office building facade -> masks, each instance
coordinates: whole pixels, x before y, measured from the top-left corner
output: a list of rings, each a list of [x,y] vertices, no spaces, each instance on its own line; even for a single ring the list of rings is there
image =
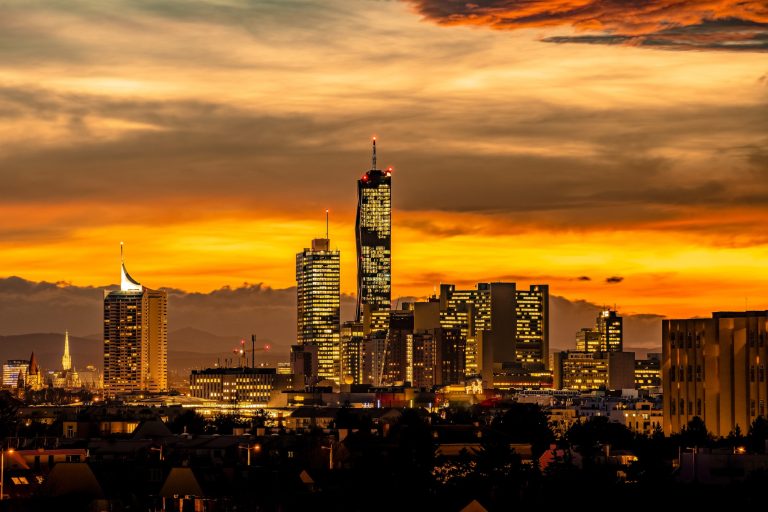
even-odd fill
[[[356,321],[361,322],[366,335],[375,331],[385,331],[388,327],[391,297],[391,170],[377,170],[376,155],[376,142],[374,138],[372,166],[358,181],[358,202],[356,218],[357,276],[357,296]]]
[[[413,309],[391,310],[388,332],[386,338],[382,384],[387,385],[396,385],[412,381],[412,352],[414,325],[414,314]]]
[[[364,336],[362,322],[348,321],[342,324],[341,329],[341,368],[342,382],[352,384],[361,384],[365,382],[364,361]]]
[[[245,404],[266,405],[269,401],[276,382],[276,368],[261,368],[239,367],[237,368],[212,368],[192,371],[190,377],[190,392],[193,397],[211,400],[224,404]]]
[[[662,387],[661,364],[661,354],[655,353],[648,353],[646,359],[639,359],[635,361],[635,385],[636,389],[656,390]]]
[[[618,314],[616,310],[604,309],[598,316],[596,322],[596,329],[600,335],[600,351],[607,352],[619,352],[623,351],[623,319]]]
[[[468,376],[479,375],[489,384],[493,381],[493,368],[506,363],[515,363],[527,371],[539,371],[547,369],[549,361],[549,290],[547,285],[532,285],[526,290],[517,288],[515,283],[479,283],[474,290],[458,290],[454,285],[446,284],[441,285],[439,298],[440,326],[446,329],[458,329],[466,341],[466,371]]]
[[[330,249],[330,239],[313,239],[311,248],[305,249],[296,255],[297,307],[297,342],[301,345],[311,344],[317,346],[317,369],[319,379],[329,379],[339,383],[340,376],[340,251]]]
[[[664,320],[662,324],[662,379],[664,402],[664,431],[667,435],[680,431],[692,419],[697,416],[703,420],[708,431],[716,436],[726,436],[738,426],[744,434],[758,416],[767,417],[768,379],[766,375],[766,363],[768,359],[768,311],[747,311],[743,312],[716,312],[709,318]]]
[[[585,391],[635,389],[635,354],[631,352],[591,352],[563,351],[555,354],[554,361],[555,365],[553,369],[554,385],[556,389]]]
[[[549,361],[549,285],[531,285],[528,290],[516,290],[516,339],[514,353],[515,361],[528,368],[537,369],[546,369]]]
[[[26,376],[29,369],[30,361],[21,359],[9,359],[3,365],[3,387],[15,388],[19,386],[19,382],[23,387],[26,380]]]

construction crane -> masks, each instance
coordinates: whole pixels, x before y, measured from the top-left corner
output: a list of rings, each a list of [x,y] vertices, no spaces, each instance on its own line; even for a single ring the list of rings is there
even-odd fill
[[[255,347],[256,340],[256,336],[252,334],[251,339],[252,348],[247,350],[245,347],[245,339],[240,339],[240,347],[233,349],[233,353],[239,355],[241,366],[244,367],[247,363],[247,353],[251,352],[251,367],[255,369],[255,356],[256,352],[268,352],[271,348],[271,344],[265,344],[259,347]]]

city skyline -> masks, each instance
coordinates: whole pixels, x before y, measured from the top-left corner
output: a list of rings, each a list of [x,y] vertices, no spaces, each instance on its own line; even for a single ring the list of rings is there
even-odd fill
[[[294,0],[279,3],[197,2],[182,9],[162,4],[99,6],[74,1],[65,11],[51,3],[1,8],[6,37],[0,101],[8,115],[0,123],[7,142],[0,157],[9,201],[3,202],[0,253],[0,275],[101,287],[111,282],[110,246],[123,238],[134,247],[137,269],[146,280],[195,293],[250,282],[278,289],[292,286],[291,254],[307,240],[322,235],[322,211],[329,207],[341,254],[354,254],[354,184],[369,158],[364,149],[371,134],[380,136],[382,169],[394,165],[393,226],[393,296],[426,295],[440,282],[548,282],[559,295],[600,304],[607,298],[626,312],[685,317],[719,310],[767,307],[760,291],[766,287],[763,188],[759,170],[764,168],[766,78],[759,45],[722,43],[746,32],[732,25],[753,23],[750,34],[762,32],[759,3],[748,8],[724,1],[721,13],[677,3],[669,18],[687,31],[662,48],[649,47],[658,20],[649,12],[630,12],[634,25],[594,3],[590,16],[601,26],[635,42],[595,39],[600,31],[571,14],[537,12],[539,23],[520,23],[522,14],[479,7],[474,14],[451,2],[439,9],[431,2],[338,2],[332,6]],[[695,35],[706,31],[718,51],[683,51]],[[354,260],[342,260],[342,292],[355,293]],[[94,36],[123,57],[117,65],[92,48]],[[119,173],[133,176],[115,188],[112,178]],[[198,38],[202,32],[217,35],[203,45]]]
[[[768,480],[768,236],[763,232],[768,216],[768,0],[85,0],[0,1],[0,509],[19,510],[431,510],[478,512],[538,507],[599,488],[602,501],[646,508],[649,496],[675,507],[754,506]]]

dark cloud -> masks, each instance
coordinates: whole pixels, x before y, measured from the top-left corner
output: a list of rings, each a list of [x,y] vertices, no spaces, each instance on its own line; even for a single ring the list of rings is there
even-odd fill
[[[222,211],[232,207],[283,208],[286,195],[306,209],[333,207],[344,215],[353,211],[354,180],[368,165],[367,139],[372,131],[383,133],[381,159],[396,166],[395,205],[398,210],[445,210],[509,216],[506,229],[524,229],[531,224],[560,227],[618,226],[661,221],[689,214],[688,207],[706,206],[709,211],[736,205],[762,205],[768,184],[754,169],[762,166],[764,151],[759,146],[700,145],[695,150],[703,161],[727,157],[727,170],[704,173],[682,170],[674,159],[658,156],[659,149],[711,138],[714,126],[722,140],[742,140],[750,134],[768,133],[768,118],[753,106],[687,107],[672,112],[667,108],[617,108],[598,111],[542,103],[530,108],[504,104],[492,105],[493,117],[446,102],[438,110],[411,100],[378,116],[375,131],[368,114],[342,114],[327,118],[299,114],[275,116],[210,102],[116,99],[96,95],[59,93],[32,87],[0,87],[0,114],[10,122],[30,120],[64,120],[72,141],[66,145],[42,145],[32,141],[6,146],[0,153],[0,174],[5,194],[15,202],[111,201],[98,214],[56,222],[54,227],[19,228],[8,223],[0,231],[7,240],[30,239],[39,228],[41,237],[111,218],[119,222],[127,210],[111,208],[115,201],[129,206],[138,193],[155,205],[141,214],[149,218],[167,214],[175,223],[207,213],[196,206],[201,199],[208,208]],[[456,236],[478,232],[487,228],[470,224],[446,225],[410,219],[405,215],[403,225],[436,236]],[[89,135],[89,124],[100,119],[113,119],[146,127],[107,140]],[[567,144],[582,145],[585,151],[573,155],[525,153],[528,147],[557,147]],[[467,140],[485,140],[500,150],[479,152],[460,145]],[[518,152],[503,153],[505,143],[526,146]],[[399,121],[407,114],[414,121],[406,126]],[[311,174],[323,179],[308,179],[307,162],[311,162]],[[441,147],[439,163],[434,158],[435,147]],[[735,229],[751,230],[746,220]],[[115,178],[131,175],[114,187]],[[526,190],[511,197],[511,190]]]
[[[682,2],[678,0],[653,0],[641,2],[628,2],[624,0],[531,0],[523,2],[510,0],[479,0],[473,3],[461,0],[408,0],[426,19],[445,25],[478,25],[500,30],[529,28],[571,27],[584,35],[547,37],[544,41],[559,43],[570,42],[594,44],[620,44],[662,49],[744,51],[768,51],[768,5],[760,0],[704,0],[693,2]]]
[[[624,277],[618,276],[612,276],[605,279],[605,282],[609,284],[616,284],[622,282],[624,279]]]
[[[550,295],[550,313],[552,320],[550,325],[551,333],[551,348],[560,350],[575,349],[575,336],[577,331],[586,327],[594,327],[596,318],[603,307],[584,300],[570,300],[560,296]],[[657,350],[661,348],[661,321],[664,317],[659,315],[645,314],[636,315],[630,314],[619,313],[623,315],[624,343],[626,347],[635,347],[644,349]]]
[[[275,289],[261,284],[244,284],[239,287],[224,287],[208,293],[191,293],[169,288],[169,331],[191,328],[237,339],[256,333],[259,340],[273,342],[275,352],[287,353],[290,345],[295,342],[296,316],[296,288]],[[77,336],[102,336],[103,294],[105,289],[114,289],[115,285],[103,287],[84,287],[61,283],[33,282],[18,277],[0,278],[0,335],[48,332],[63,332],[67,330]],[[354,303],[352,296],[344,295],[342,299],[342,317],[348,320],[353,315]]]
[[[591,281],[591,278],[588,276],[580,276],[576,279],[579,281]]]
[[[207,352],[226,354],[231,347],[227,344],[255,333],[260,343],[272,342],[272,357],[286,359],[290,344],[295,343],[296,309],[296,288],[275,289],[259,284],[244,284],[239,287],[224,287],[209,293],[191,293],[169,288],[169,331],[173,332],[171,351],[204,352],[206,343],[213,344]],[[77,341],[77,347],[87,347],[88,362],[98,353],[97,340],[101,337],[103,290],[116,287],[75,286],[65,283],[32,282],[18,277],[0,278],[0,336],[34,333],[62,333],[67,329]],[[572,348],[576,330],[593,324],[601,306],[581,300],[573,301],[557,296],[550,296],[551,322],[553,348]],[[653,315],[626,315],[625,320],[626,344],[655,348],[659,343],[661,317]],[[346,294],[342,299],[342,319],[351,319],[354,311],[354,299]],[[26,357],[15,344],[13,354],[0,343],[0,360],[15,357]],[[55,365],[61,338],[54,337],[46,357]],[[396,308],[404,302],[423,301],[425,297],[401,297],[395,301]],[[23,349],[35,350],[34,345]],[[76,358],[85,355],[73,354]]]

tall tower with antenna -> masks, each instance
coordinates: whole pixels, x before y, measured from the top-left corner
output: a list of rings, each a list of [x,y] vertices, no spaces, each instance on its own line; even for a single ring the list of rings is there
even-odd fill
[[[381,171],[377,166],[376,137],[372,141],[372,166],[358,181],[358,202],[356,218],[357,276],[357,296],[356,319],[363,324],[365,335],[388,330],[389,314],[391,306],[391,185],[392,167]]]

